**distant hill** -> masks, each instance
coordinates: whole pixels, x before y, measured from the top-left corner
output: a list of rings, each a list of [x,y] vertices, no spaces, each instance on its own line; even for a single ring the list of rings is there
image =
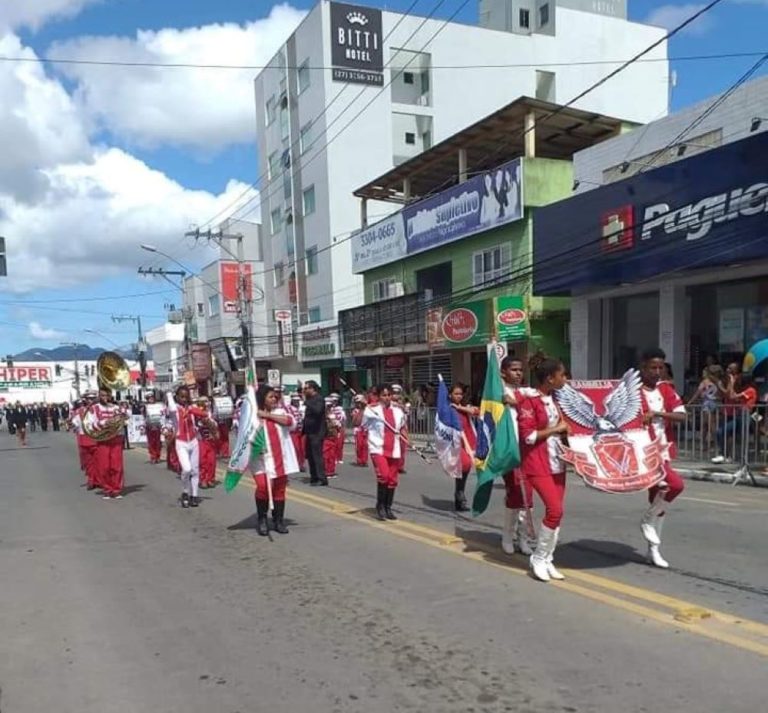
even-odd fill
[[[80,361],[95,361],[106,350],[102,348],[91,347],[85,344],[79,344],[76,349],[70,346],[60,346],[50,349],[32,348],[12,356],[15,361],[43,361],[58,362],[73,361],[76,355]],[[135,353],[132,348],[125,347],[113,350],[129,361],[135,359]],[[152,358],[150,349],[147,354],[147,360]]]

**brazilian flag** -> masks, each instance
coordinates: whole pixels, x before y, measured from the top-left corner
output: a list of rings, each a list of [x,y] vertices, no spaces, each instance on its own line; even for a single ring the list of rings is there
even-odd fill
[[[482,514],[487,508],[491,495],[494,480],[502,477],[520,464],[520,453],[519,444],[509,408],[503,404],[504,389],[501,377],[499,362],[492,349],[489,357],[481,403],[475,464],[477,476],[477,482],[472,504],[472,511],[475,516]]]

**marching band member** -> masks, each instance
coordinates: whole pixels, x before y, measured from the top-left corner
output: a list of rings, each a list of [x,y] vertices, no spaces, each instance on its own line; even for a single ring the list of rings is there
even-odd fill
[[[293,444],[300,473],[305,471],[305,438],[302,433],[303,420],[304,416],[304,406],[300,393],[293,393],[290,398],[290,403],[287,409],[295,423],[295,427],[291,432],[291,437]]]
[[[340,402],[340,397],[338,393],[332,393],[330,398],[332,399],[332,415],[337,424],[336,457],[337,464],[343,464],[343,457],[346,429],[346,422],[347,418],[343,408]],[[334,472],[337,470],[334,467]]]
[[[90,491],[101,487],[99,476],[99,466],[97,458],[97,442],[85,434],[83,426],[86,409],[93,402],[95,395],[88,391],[73,411],[71,422],[72,428],[76,436],[81,463],[81,468],[84,472],[86,477],[86,488]]]
[[[147,417],[147,407],[156,403],[154,393],[150,392],[147,396],[146,404],[144,408],[145,426],[145,430],[147,437],[147,443],[150,463],[155,464],[159,463],[162,455],[162,439],[161,435],[162,423],[152,423]]]
[[[644,515],[641,524],[642,533],[648,544],[648,561],[659,568],[668,568],[669,564],[662,556],[660,552],[662,526],[669,506],[684,490],[684,481],[677,471],[672,468],[671,461],[676,455],[674,424],[686,421],[686,412],[682,400],[670,381],[662,381],[666,356],[662,349],[651,349],[644,353],[641,360],[640,370],[643,383],[641,391],[642,401],[643,421],[648,427],[651,438],[660,440],[663,450],[664,468],[665,476],[663,482],[648,491],[650,506]]]
[[[401,475],[406,473],[405,465],[407,449],[407,426],[410,413],[410,404],[405,398],[402,385],[397,384],[393,384],[391,388],[392,390],[392,402],[402,410],[405,417],[405,426],[403,431],[403,435],[401,439],[401,450],[400,461],[398,465],[398,471]]]
[[[502,550],[508,555],[517,552],[529,557],[533,554],[536,543],[535,531],[532,525],[533,491],[530,482],[525,478],[521,469],[517,468],[504,476],[506,494],[505,505],[505,519],[502,537]],[[522,360],[511,356],[506,356],[502,361],[500,366],[504,387],[504,403],[510,410],[515,431],[519,436],[518,417],[518,403],[527,397],[536,395],[536,390],[522,386],[524,367]]]
[[[207,397],[201,397],[196,405],[208,415],[198,422],[199,450],[199,488],[204,489],[214,488],[216,484],[216,465],[219,448],[219,430],[218,423],[214,421],[209,410],[209,401]]]
[[[123,443],[124,441],[122,425],[114,436],[106,440],[96,442],[95,455],[98,473],[97,480],[104,492],[103,500],[121,499],[124,482]],[[93,431],[101,430],[112,425],[117,421],[124,422],[124,415],[118,406],[113,402],[111,392],[107,387],[102,386],[98,393],[98,402],[86,414],[84,423]]]
[[[464,405],[464,390],[461,384],[453,384],[449,395],[452,408],[457,411],[462,428],[462,448],[460,452],[461,466],[461,477],[455,479],[454,503],[456,512],[465,512],[469,510],[465,495],[465,487],[468,476],[472,469],[477,445],[477,434],[472,418],[479,416],[479,409]]]
[[[519,432],[522,455],[521,471],[544,503],[545,513],[540,526],[537,545],[530,558],[530,567],[535,578],[546,582],[552,579],[564,579],[563,575],[554,567],[553,556],[558,540],[563,510],[566,476],[564,463],[559,457],[561,436],[567,433],[567,427],[552,394],[566,384],[565,365],[558,359],[544,358],[534,366],[538,395],[527,398],[519,406]]]
[[[327,427],[323,442],[322,452],[325,474],[326,478],[333,478],[337,477],[338,450],[338,438],[341,427],[334,410],[334,401],[333,397],[325,397],[325,415]]]
[[[354,407],[352,413],[352,420],[355,448],[356,457],[354,465],[361,467],[366,467],[368,459],[368,435],[367,430],[362,424],[363,415],[366,407],[366,397],[360,393],[354,396]]]
[[[402,447],[402,435],[406,425],[404,412],[396,405],[392,403],[392,390],[387,384],[378,388],[378,403],[367,406],[364,412],[361,424],[368,432],[369,449],[377,481],[377,494],[376,515],[379,520],[397,520],[392,510],[395,492],[399,479],[399,469]]]
[[[175,446],[175,435],[172,424],[166,412],[162,429],[162,433],[164,437],[166,449],[166,468],[179,476],[181,472],[181,468]]]
[[[259,535],[267,536],[269,531],[267,516],[269,507],[269,488],[271,484],[273,507],[273,526],[275,531],[281,534],[287,534],[288,530],[284,521],[285,505],[288,474],[298,472],[298,466],[289,431],[297,425],[280,403],[277,392],[267,384],[261,384],[256,395],[258,417],[261,421],[264,432],[266,447],[260,454],[252,458],[249,467],[253,475],[256,487],[255,498],[257,513],[257,531]],[[272,482],[268,485],[267,478]]]
[[[181,503],[182,508],[197,507],[201,504],[198,492],[199,486],[199,451],[196,419],[201,419],[207,417],[207,412],[195,406],[190,406],[190,395],[189,388],[181,385],[176,391],[175,399],[172,393],[167,393],[167,409],[173,428],[175,436],[175,448],[181,469],[182,490]]]

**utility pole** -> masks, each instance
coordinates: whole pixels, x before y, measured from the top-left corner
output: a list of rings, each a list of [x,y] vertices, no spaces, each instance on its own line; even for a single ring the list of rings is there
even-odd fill
[[[67,346],[73,348],[74,352],[74,384],[75,390],[78,400],[80,399],[80,378],[79,361],[78,357],[79,353],[78,349],[79,345],[73,341],[68,343],[62,343],[61,346]]]
[[[142,388],[146,388],[147,384],[146,365],[146,354],[147,346],[143,338],[140,316],[126,315],[112,315],[112,321],[118,323],[126,321],[131,321],[137,324],[138,334],[138,341],[136,345],[137,356],[140,368],[140,383]]]

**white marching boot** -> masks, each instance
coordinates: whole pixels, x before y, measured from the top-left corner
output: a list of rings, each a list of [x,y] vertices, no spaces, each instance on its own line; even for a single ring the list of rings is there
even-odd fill
[[[661,541],[658,529],[660,517],[664,512],[667,504],[664,499],[665,491],[660,491],[655,497],[653,502],[644,515],[640,525],[643,536],[650,545],[654,545],[658,547],[661,543]]]
[[[518,535],[519,519],[520,509],[507,509],[505,511],[505,518],[501,544],[504,553],[509,554],[514,554],[516,550],[516,542]]]
[[[515,547],[516,551],[526,556],[531,556],[536,548],[537,543],[534,530],[533,537],[528,531],[529,524],[528,520],[529,514],[525,509],[521,509],[516,512],[518,512],[518,521],[515,539]],[[533,526],[531,522],[531,530]]]
[[[531,570],[535,578],[541,581],[549,582],[551,578],[550,569],[550,560],[555,548],[557,537],[557,530],[554,530],[542,524],[539,530],[537,546],[529,561]]]
[[[561,581],[565,579],[565,576],[553,565],[553,554],[559,539],[560,528],[555,528],[553,542],[547,560],[547,569],[551,579]]]
[[[665,569],[669,568],[669,564],[660,553],[660,545],[649,544],[647,558],[649,563],[659,568]],[[660,540],[665,517],[658,517],[655,526],[656,531]]]

